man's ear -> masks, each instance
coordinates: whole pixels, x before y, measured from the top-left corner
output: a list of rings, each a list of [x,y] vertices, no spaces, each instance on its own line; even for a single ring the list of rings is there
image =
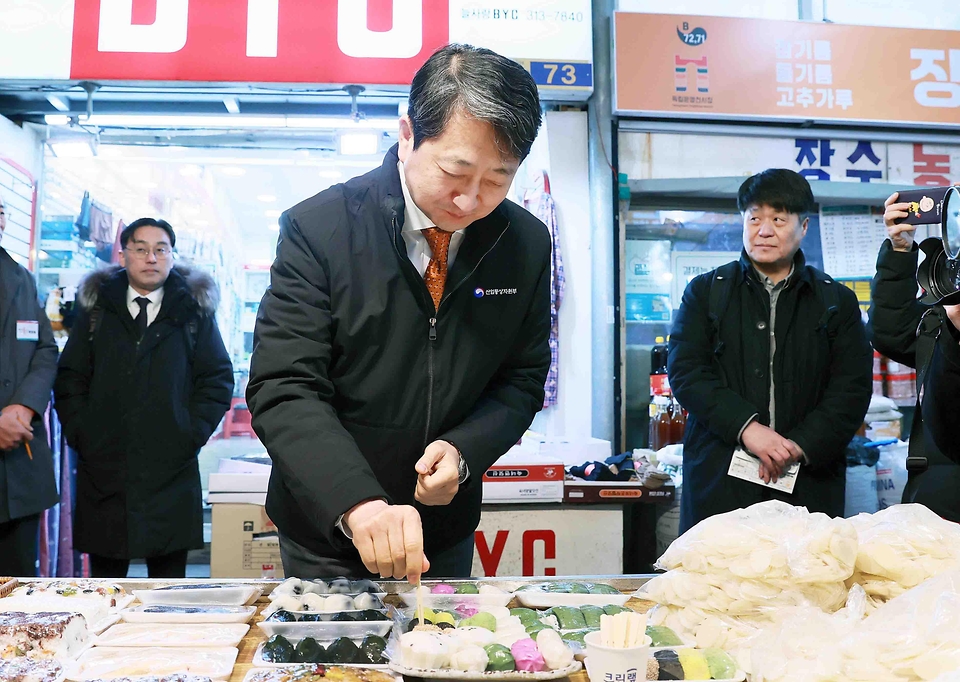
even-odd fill
[[[405,162],[413,152],[414,148],[414,136],[412,122],[408,115],[404,114],[400,119],[399,124],[398,145],[398,155],[401,162]]]

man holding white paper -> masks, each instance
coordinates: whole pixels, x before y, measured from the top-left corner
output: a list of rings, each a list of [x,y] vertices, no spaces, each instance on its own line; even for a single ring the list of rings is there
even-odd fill
[[[708,517],[774,498],[838,517],[844,512],[845,448],[861,425],[872,393],[872,352],[866,337],[856,294],[806,263],[800,247],[816,204],[808,181],[791,170],[769,169],[746,180],[740,188],[737,205],[743,216],[743,252],[741,259],[698,277],[688,285],[673,326],[668,359],[669,384],[689,416],[684,443],[684,487],[681,505],[681,532]]]

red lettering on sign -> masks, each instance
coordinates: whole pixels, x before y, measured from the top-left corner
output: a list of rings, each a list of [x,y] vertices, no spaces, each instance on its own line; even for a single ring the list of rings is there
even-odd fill
[[[71,68],[71,79],[170,81],[341,83],[408,85],[418,67],[438,48],[449,42],[449,0],[218,0],[75,0]]]
[[[950,158],[949,154],[927,154],[924,150],[922,144],[914,144],[914,169],[915,175],[914,184],[920,186],[942,186],[951,184],[949,177],[951,173]]]
[[[478,529],[475,533],[475,544],[484,572],[484,576],[489,577],[496,576],[499,564],[505,548],[509,532],[505,530],[497,531],[496,537],[492,551],[489,549],[483,532]]]
[[[544,549],[544,561],[556,559],[556,534],[551,530],[528,530],[523,533],[522,540],[522,576],[535,576],[535,565],[534,548],[536,543],[542,542]],[[556,567],[544,567],[543,576],[556,576]]]

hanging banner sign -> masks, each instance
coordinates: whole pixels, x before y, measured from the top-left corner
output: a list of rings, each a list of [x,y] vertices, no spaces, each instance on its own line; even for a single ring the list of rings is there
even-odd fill
[[[407,86],[418,67],[438,48],[452,41],[490,48],[527,66],[543,89],[576,93],[580,99],[592,92],[592,25],[590,0],[506,0],[502,2],[463,0],[225,0],[21,0],[0,8],[0,78],[47,80],[294,83],[339,83]]]
[[[960,33],[955,31],[885,28],[821,23],[617,12],[614,20],[615,60],[615,110],[617,114],[713,118],[822,120],[960,126]]]

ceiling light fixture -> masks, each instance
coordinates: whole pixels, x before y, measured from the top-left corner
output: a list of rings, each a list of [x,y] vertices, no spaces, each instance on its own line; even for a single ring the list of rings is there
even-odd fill
[[[62,114],[48,114],[44,116],[44,120],[47,125],[55,126],[59,126],[68,125],[70,121],[69,116]]]
[[[339,137],[339,150],[342,155],[372,155],[377,153],[379,149],[379,138],[376,133],[362,132],[342,132]]]

